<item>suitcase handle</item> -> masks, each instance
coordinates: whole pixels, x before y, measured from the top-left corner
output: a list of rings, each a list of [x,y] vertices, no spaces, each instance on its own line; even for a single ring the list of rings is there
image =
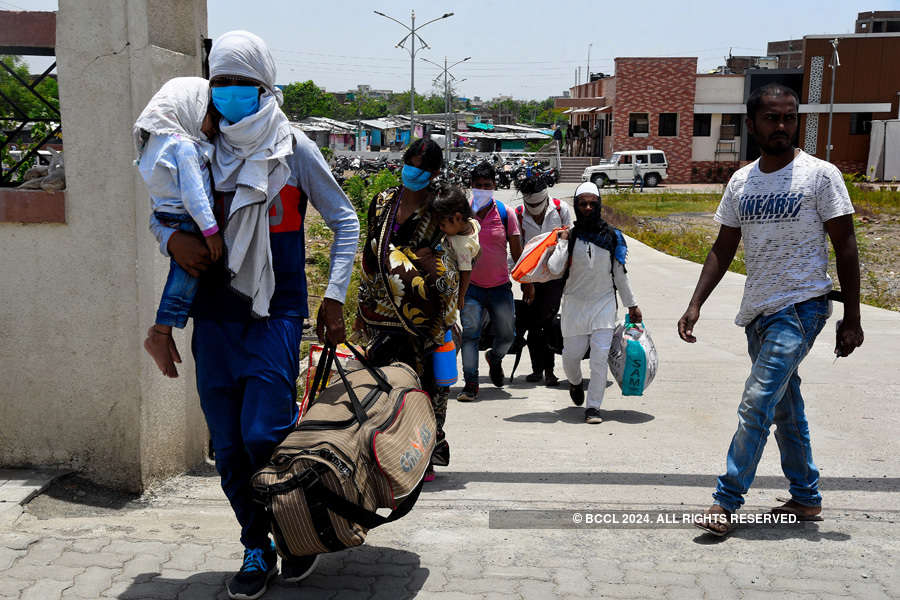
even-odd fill
[[[340,361],[336,359],[336,345],[327,342],[323,350],[324,356],[324,369],[317,369],[310,395],[308,406],[312,406],[318,392],[325,388],[327,384],[327,375],[330,371],[333,364],[335,366],[349,396],[353,410],[358,422],[361,424],[368,420],[368,416],[353,388],[348,381],[346,372]],[[389,392],[393,389],[382,373],[372,367],[359,351],[351,345],[346,345],[363,366],[373,377],[382,391]]]

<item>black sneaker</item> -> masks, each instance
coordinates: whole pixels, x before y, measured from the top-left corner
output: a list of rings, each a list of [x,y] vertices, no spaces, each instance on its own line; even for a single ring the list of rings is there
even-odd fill
[[[559,385],[559,378],[555,376],[552,372],[547,372],[545,379],[545,385],[548,387],[555,387]]]
[[[584,395],[583,382],[576,385],[569,383],[569,393],[572,400],[575,406],[581,406],[584,401]]]
[[[277,573],[277,555],[274,545],[270,542],[270,546],[267,550],[262,548],[250,549],[245,549],[242,567],[227,583],[226,588],[229,597],[233,600],[255,600],[259,598],[266,592],[269,579]]]
[[[478,385],[471,383],[466,383],[463,390],[459,393],[457,397],[457,401],[462,402],[472,402],[476,400],[478,392]]]
[[[542,374],[538,372],[534,372],[526,376],[525,381],[531,383],[535,383],[540,382],[543,378]]]
[[[588,408],[585,412],[585,422],[589,424],[597,424],[602,423],[603,419],[598,409],[594,408]]]
[[[301,557],[282,558],[281,565],[281,579],[287,583],[298,583],[310,575],[315,569],[320,555],[317,554],[313,555]]]
[[[493,385],[498,388],[502,388],[504,381],[504,375],[502,367],[501,360],[497,360],[491,359],[490,352],[485,356],[489,365],[489,376]]]

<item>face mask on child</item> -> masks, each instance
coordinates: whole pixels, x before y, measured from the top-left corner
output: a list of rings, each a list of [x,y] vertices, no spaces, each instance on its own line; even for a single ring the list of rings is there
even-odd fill
[[[493,194],[493,190],[488,190],[476,189],[472,188],[472,209],[474,212],[478,212],[490,203]]]
[[[259,108],[259,88],[255,86],[222,86],[211,88],[212,100],[216,108],[223,117],[231,123],[236,123],[246,117],[255,113]]]
[[[412,191],[419,191],[427,186],[431,177],[431,173],[422,169],[409,165],[404,165],[401,175],[403,186]]]

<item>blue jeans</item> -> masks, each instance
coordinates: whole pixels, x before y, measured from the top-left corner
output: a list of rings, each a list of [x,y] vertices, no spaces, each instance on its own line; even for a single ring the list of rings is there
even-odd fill
[[[251,476],[269,460],[275,448],[293,429],[300,414],[296,401],[303,319],[299,318],[271,317],[267,319],[244,321],[218,321],[207,319],[194,319],[192,349],[195,360],[198,392],[215,452],[216,468],[221,478],[221,485],[241,527],[241,543],[248,548],[268,548],[269,519],[264,506],[255,500],[250,484]]]
[[[775,437],[780,450],[782,469],[790,484],[790,492],[794,501],[805,506],[820,506],[822,498],[818,491],[819,472],[812,458],[809,429],[800,388],[801,380],[797,372],[800,363],[809,351],[829,316],[830,307],[825,295],[789,306],[772,315],[756,317],[746,328],[749,354],[753,362],[738,411],[739,424],[728,451],[726,473],[719,477],[716,491],[713,495],[714,501],[728,511],[735,511],[743,505],[743,496],[751,486],[772,423],[776,425]]]
[[[462,332],[462,359],[465,384],[478,384],[478,347],[482,329],[482,321],[485,310],[489,314],[492,330],[494,335],[492,348],[487,352],[489,359],[499,360],[503,358],[513,343],[515,336],[515,307],[511,283],[491,288],[485,288],[470,284],[466,294],[465,303],[461,312]]]
[[[163,290],[156,317],[156,324],[184,328],[198,287],[197,279],[187,273],[172,258],[167,279]],[[200,233],[198,228],[189,214],[175,214],[156,211],[155,215],[159,221],[180,231],[191,233]]]

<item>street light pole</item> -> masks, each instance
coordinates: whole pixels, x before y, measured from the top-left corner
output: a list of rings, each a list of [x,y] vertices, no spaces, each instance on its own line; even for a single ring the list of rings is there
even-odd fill
[[[836,73],[836,69],[840,66],[837,48],[839,42],[839,38],[834,38],[831,42],[833,50],[832,58],[830,67],[832,68],[829,113],[826,152],[826,162],[830,162],[831,148],[832,150],[831,140],[834,100],[834,96]]]
[[[444,83],[445,107],[445,164],[449,164],[450,158],[450,145],[451,137],[450,112],[451,107],[449,78],[456,79],[449,72],[452,68],[471,59],[471,57],[467,57],[451,65],[447,65],[447,57],[445,56],[443,67],[439,64],[424,58],[420,58],[424,61],[437,67],[443,71]]]
[[[395,47],[402,48],[407,39],[411,39],[410,47],[408,51],[411,59],[410,109],[410,142],[414,134],[415,122],[415,99],[414,76],[414,70],[416,47],[416,39],[420,40],[422,49],[431,48],[417,32],[417,31],[433,22],[453,16],[454,13],[446,13],[421,25],[416,28],[415,21],[415,13],[413,9],[411,12],[411,25],[409,26],[390,16],[376,10],[374,13],[393,21],[406,28],[409,33],[397,43]]]

